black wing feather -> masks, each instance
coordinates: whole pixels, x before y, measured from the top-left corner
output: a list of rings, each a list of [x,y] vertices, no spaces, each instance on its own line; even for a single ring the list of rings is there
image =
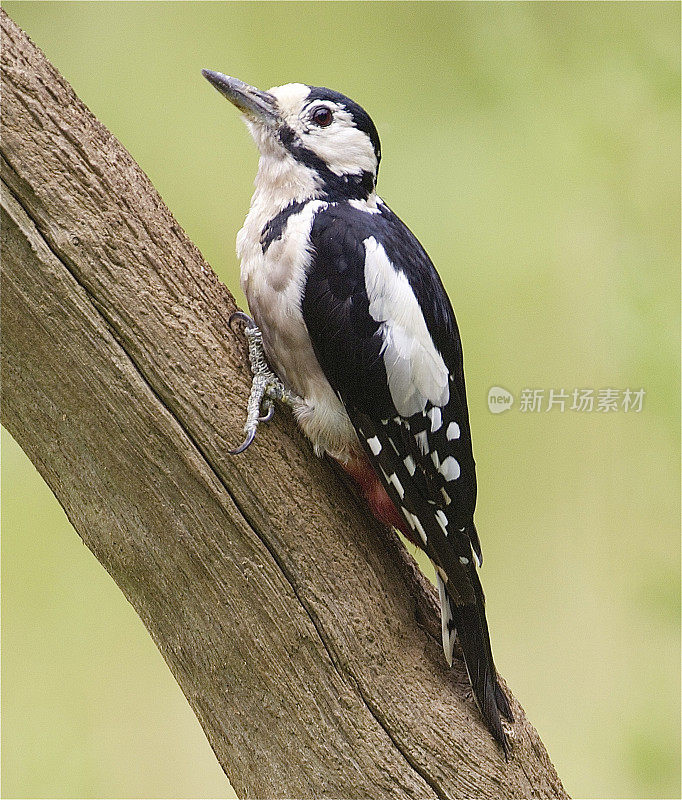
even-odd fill
[[[311,236],[315,249],[302,300],[302,312],[320,365],[331,385],[340,395],[345,405],[359,410],[388,415],[395,412],[390,396],[385,369],[381,353],[383,343],[378,324],[369,314],[369,302],[364,285],[364,244],[346,217],[326,210],[316,215]]]
[[[460,467],[460,477],[448,485],[429,458],[418,452],[416,462],[421,463],[430,485],[429,499],[444,507],[462,524],[470,525],[475,510],[477,487],[464,380],[461,343],[453,311],[443,285],[428,256],[409,229],[383,203],[379,206],[381,213],[367,214],[343,202],[318,211],[312,226],[311,239],[314,249],[302,301],[303,316],[323,372],[348,409],[365,412],[375,419],[392,419],[399,416],[391,399],[382,354],[383,341],[379,325],[370,315],[364,275],[365,240],[372,236],[380,241],[392,263],[405,274],[420,304],[430,333],[450,373],[450,400],[441,410],[442,424],[433,433],[429,404],[424,412],[404,419],[405,427],[414,437],[426,434],[429,452],[455,458]],[[448,428],[454,422],[460,431],[455,439],[448,439]],[[446,490],[451,502],[442,494]]]

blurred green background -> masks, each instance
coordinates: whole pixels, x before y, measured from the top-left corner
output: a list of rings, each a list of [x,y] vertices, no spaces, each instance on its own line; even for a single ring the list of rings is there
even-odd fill
[[[60,3],[5,2],[4,9],[22,26],[147,172],[180,223],[241,302],[234,239],[248,207],[258,155],[236,113],[200,76],[200,67],[216,68],[262,87],[294,81],[332,86],[368,108],[381,134],[384,156],[378,189],[425,245],[444,278],[462,329],[480,491],[477,519],[486,557],[483,574],[497,663],[543,738],[567,789],[575,798],[679,797],[680,650],[679,625],[679,17],[678,3]],[[108,576],[74,534],[55,500],[11,438],[3,436],[2,639],[2,790],[5,797],[233,797],[202,732],[142,625]],[[520,413],[518,399],[522,388],[577,388],[645,388],[642,413]],[[518,398],[513,410],[493,416],[485,402],[490,386],[503,386]]]

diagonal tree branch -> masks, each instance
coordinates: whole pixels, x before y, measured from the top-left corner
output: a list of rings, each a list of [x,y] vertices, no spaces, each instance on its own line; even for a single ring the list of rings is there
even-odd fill
[[[2,419],[59,499],[73,525],[136,609],[197,715],[220,763],[241,796],[365,798],[567,798],[539,737],[515,702],[514,757],[506,763],[479,718],[461,661],[448,671],[441,653],[435,595],[395,537],[374,524],[328,463],[315,458],[287,415],[281,413],[246,454],[235,459],[225,454],[238,440],[249,386],[244,344],[226,325],[235,304],[128,153],[88,111],[57,71],[2,12],[2,248]]]

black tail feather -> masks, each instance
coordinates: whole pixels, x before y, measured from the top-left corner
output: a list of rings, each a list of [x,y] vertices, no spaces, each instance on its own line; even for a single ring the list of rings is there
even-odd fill
[[[497,705],[501,713],[509,722],[513,723],[514,719],[508,699],[501,687],[498,680],[496,681],[495,692]]]
[[[482,592],[477,592],[477,604],[457,605],[449,599],[454,624],[477,704],[492,735],[502,747],[507,758],[509,753],[509,743],[502,723],[501,716],[513,722],[512,713],[507,699],[498,681],[493,659],[483,604]]]

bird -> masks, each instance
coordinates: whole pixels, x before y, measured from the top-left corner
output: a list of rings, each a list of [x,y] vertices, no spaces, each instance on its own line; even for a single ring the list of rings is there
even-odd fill
[[[202,75],[240,111],[260,153],[253,197],[244,224],[237,236],[237,253],[241,262],[241,283],[252,318],[239,311],[234,315],[245,322],[254,379],[243,445],[231,452],[241,452],[252,442],[259,421],[271,417],[274,398],[286,401],[317,454],[331,456],[353,480],[375,516],[424,551],[434,565],[441,608],[442,646],[450,667],[457,636],[476,702],[487,728],[508,756],[511,708],[495,669],[478,570],[482,563],[481,547],[474,520],[477,486],[465,384],[461,338],[451,303],[432,261],[413,233],[375,192],[382,151],[378,131],[366,110],[336,90],[292,82],[263,91],[223,73],[205,69]]]

